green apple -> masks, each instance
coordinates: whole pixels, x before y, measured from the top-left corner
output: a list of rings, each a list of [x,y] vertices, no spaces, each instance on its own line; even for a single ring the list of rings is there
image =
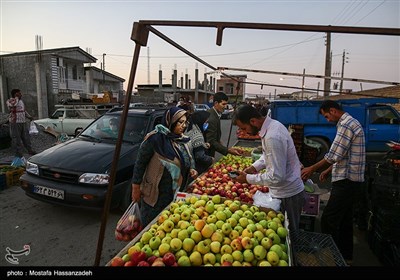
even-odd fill
[[[186,229],[189,235],[191,235],[192,232],[195,231],[195,227],[193,225],[189,225]]]
[[[271,218],[271,219],[277,216],[277,214],[274,210],[270,210],[267,214],[267,216]]]
[[[222,255],[227,254],[231,254],[233,251],[231,246],[227,244],[226,244],[222,245],[222,246],[220,250],[220,252]]]
[[[240,206],[240,210],[245,211],[249,210],[250,207],[246,204],[241,204]]]
[[[243,258],[245,262],[247,262],[251,263],[254,259],[254,255],[252,250],[251,249],[247,249],[243,251]]]
[[[171,236],[165,236],[161,241],[161,243],[165,243],[169,244],[172,238]]]
[[[277,216],[281,221],[281,223],[283,223],[285,219],[285,217],[282,213],[278,213]]]
[[[155,232],[155,236],[161,237],[159,238],[162,239],[166,236],[166,232],[165,234],[164,230],[160,229],[161,230],[157,230],[156,234]]]
[[[233,212],[233,213],[238,215],[239,217],[239,218],[243,216],[244,211],[240,209],[237,209],[237,210]]]
[[[229,220],[232,218],[229,218],[227,223],[225,223],[223,224],[221,229],[222,233],[226,236],[230,234],[232,230],[232,226],[230,222],[229,224]]]
[[[257,227],[252,220],[249,220],[249,223],[246,228],[249,229],[253,234],[257,229]]]
[[[148,243],[153,236],[149,231],[147,231],[143,233],[140,239],[140,242],[143,244],[148,244]]]
[[[250,220],[254,219],[253,218],[253,214],[250,210],[246,210],[245,212],[244,210],[243,216]]]
[[[287,253],[287,245],[282,243],[278,244],[281,246],[282,250],[282,251]]]
[[[169,216],[166,214],[161,213],[159,217],[158,216],[158,220],[157,220],[159,224],[161,224],[166,220],[167,220]]]
[[[258,206],[253,205],[250,207],[250,211],[253,213],[259,212],[260,210]]]
[[[283,260],[279,260],[278,266],[288,266],[288,265],[287,261]]]
[[[216,231],[212,234],[211,239],[213,241],[217,241],[221,243],[222,242],[223,242],[224,237],[223,233],[219,232],[221,231]]]
[[[172,213],[174,213],[175,209],[177,209],[179,206],[177,203],[173,202],[170,204],[169,211]]]
[[[188,228],[190,224],[189,222],[184,220],[180,220],[177,225],[178,228],[182,229],[186,229]]]
[[[222,265],[224,262],[228,262],[232,263],[233,262],[233,258],[231,254],[229,253],[222,253],[221,259],[220,262]]]
[[[212,201],[213,200],[208,200],[206,203],[205,207],[205,211],[210,214],[212,214],[213,213],[215,209],[214,204]]]
[[[222,229],[222,226],[225,222],[221,220],[219,220],[214,224],[216,225],[218,229]]]
[[[258,266],[263,267],[267,266],[271,266],[271,265],[267,260],[263,260],[258,262]]]
[[[220,221],[225,221],[227,218],[226,213],[222,211],[218,211],[215,216],[216,216],[217,220]]]
[[[263,219],[264,220],[260,220],[259,222],[260,226],[261,224],[263,228],[266,229],[268,228],[267,224],[268,226],[268,221]]]
[[[189,199],[189,203],[193,205],[198,201],[198,198],[195,196],[191,196]]]
[[[181,229],[176,228],[172,229],[172,230],[170,234],[171,237],[173,238],[177,238],[178,237],[178,233],[182,230]]]
[[[240,261],[238,262],[242,263],[244,258],[243,256],[243,253],[241,251],[237,250],[236,250],[234,251],[233,251],[231,255],[232,255],[234,261]]]
[[[278,227],[277,232],[278,236],[283,240],[285,239],[288,233],[287,229],[283,227]]]
[[[241,215],[240,217],[237,213],[233,213],[230,218],[232,218],[236,220],[236,224],[238,222],[241,217]]]
[[[221,202],[221,196],[217,194],[217,195],[212,196],[212,197],[211,199],[214,204],[220,204]]]
[[[279,258],[278,254],[274,251],[269,251],[267,254],[267,261],[273,266],[277,266],[279,263]]]
[[[262,239],[265,237],[263,232],[259,230],[257,230],[253,233],[253,237],[260,243],[261,243]]]
[[[189,253],[190,252],[192,251],[195,245],[195,241],[191,238],[188,237],[184,239],[182,243],[182,247],[185,251]]]
[[[200,206],[205,206],[206,202],[205,200],[200,199],[194,203],[194,207],[197,208],[202,207]]]
[[[147,257],[150,257],[151,256],[153,251],[150,247],[149,244],[145,244],[142,248],[141,251],[145,252]]]
[[[211,214],[207,216],[206,221],[208,224],[215,223],[216,223],[218,219],[217,219],[216,215],[212,214]]]
[[[289,259],[287,253],[283,251],[282,253],[282,257],[279,259],[284,260],[287,262],[289,261]]]
[[[278,246],[281,242],[281,240],[279,236],[275,233],[272,233],[267,236],[271,239],[272,239],[273,243],[274,244],[278,244]]]
[[[210,245],[210,249],[212,253],[219,253],[221,248],[221,243],[217,241],[212,241]]]
[[[253,250],[254,257],[258,260],[262,260],[266,257],[267,251],[262,245],[258,245],[254,247]]]
[[[241,235],[243,231],[243,227],[239,225],[238,225],[234,227],[234,231],[235,229],[239,234],[240,235]]]
[[[153,236],[149,241],[149,245],[152,250],[157,250],[161,243],[161,240],[159,236]]]
[[[246,217],[242,217],[238,219],[240,220],[238,221],[240,225],[244,228],[246,228],[248,224],[248,218]]]
[[[170,242],[170,246],[172,251],[175,252],[176,252],[181,249],[182,245],[182,240],[181,240],[178,238],[172,238],[172,240]]]
[[[271,220],[278,224],[278,228],[280,226],[282,226],[281,221],[278,217],[276,217]]]
[[[203,255],[209,252],[211,248],[210,249],[210,245],[207,245],[203,239],[202,241],[200,241],[197,245],[197,251],[201,253]]]
[[[233,215],[231,211],[227,208],[226,207],[223,211],[226,215],[227,218],[229,218]]]
[[[267,228],[274,230],[276,232],[278,228],[278,224],[272,220],[270,221],[269,221],[267,226],[269,227]]]
[[[178,250],[175,254],[175,258],[178,259],[182,256],[188,256],[188,254],[185,250],[182,249]]]
[[[158,249],[160,256],[164,256],[166,253],[170,251],[170,245],[167,243],[161,243]]]
[[[177,237],[181,240],[183,241],[185,239],[189,237],[189,234],[187,230],[185,229],[181,229],[178,233]]]
[[[203,257],[203,263],[205,266],[211,264],[209,265],[214,265],[216,262],[216,256],[212,253],[209,252],[209,253],[204,254]]]
[[[171,215],[169,219],[173,221],[174,225],[178,225],[176,224],[180,221],[181,217],[181,214],[175,213],[172,215]]]
[[[246,228],[242,231],[241,236],[244,237],[249,237],[249,238],[253,237],[253,232],[248,228]]]
[[[131,261],[130,260],[130,255],[129,254],[125,254],[122,256],[122,260],[125,262]]]
[[[229,233],[229,237],[232,241],[233,240],[239,237],[240,235],[238,231],[234,229]]]
[[[261,245],[267,250],[269,250],[272,246],[273,244],[272,239],[268,238],[269,237],[264,237],[261,241]]]
[[[214,228],[211,226],[207,224],[202,228],[201,233],[204,238],[210,238],[214,232]]]
[[[209,196],[205,194],[204,194],[200,196],[200,200],[204,200],[206,203],[209,199]]]
[[[188,256],[182,256],[178,259],[177,264],[178,262],[178,266],[186,267],[191,266],[191,264],[190,260]]]
[[[203,262],[203,259],[201,254],[197,251],[193,251],[190,255],[189,257],[191,264],[191,266],[201,266]]]
[[[268,228],[265,233],[266,236],[270,235],[272,233],[277,233],[272,229],[270,229]]]
[[[275,244],[273,245],[272,245],[269,251],[273,251],[276,252],[279,257],[280,258],[281,258],[283,254],[282,254],[283,252],[281,246],[279,244]]]
[[[169,219],[166,220],[162,223],[162,227],[165,232],[168,233],[166,232],[171,232],[175,225],[173,221]]]
[[[202,236],[201,232],[196,230],[194,231],[193,231],[190,237],[191,238],[196,242],[194,243],[197,243],[201,241],[203,237]]]
[[[252,249],[253,247],[253,242],[250,237],[246,236],[244,237],[242,237],[241,242],[243,248],[246,249]]]

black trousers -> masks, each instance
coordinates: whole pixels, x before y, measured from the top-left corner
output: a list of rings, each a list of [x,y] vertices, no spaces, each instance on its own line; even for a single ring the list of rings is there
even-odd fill
[[[363,182],[356,182],[346,179],[338,181],[332,183],[332,187],[330,197],[326,207],[324,209],[321,218],[321,229],[322,233],[330,234],[335,242],[344,259],[348,260],[352,260],[353,256],[353,207],[359,194],[360,189],[363,185]]]

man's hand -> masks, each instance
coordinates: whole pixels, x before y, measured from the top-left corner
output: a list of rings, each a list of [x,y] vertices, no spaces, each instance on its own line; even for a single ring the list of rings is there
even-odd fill
[[[248,174],[253,174],[257,172],[257,171],[254,166],[250,166],[246,168],[243,170],[243,171]]]
[[[197,178],[198,174],[198,172],[194,169],[190,169],[190,175],[193,179]]]
[[[303,181],[305,181],[309,179],[315,171],[313,167],[314,166],[309,166],[311,167],[306,167],[301,170],[301,177]]]
[[[243,151],[240,149],[233,148],[229,148],[228,151],[229,154],[238,155],[238,156],[242,155]]]
[[[140,201],[141,196],[140,185],[138,184],[132,184],[132,200],[133,202],[137,202]]]
[[[239,174],[238,175],[237,177],[232,179],[233,181],[241,183],[248,183],[246,177],[247,174],[245,172],[241,171],[237,170],[239,171],[235,171]]]

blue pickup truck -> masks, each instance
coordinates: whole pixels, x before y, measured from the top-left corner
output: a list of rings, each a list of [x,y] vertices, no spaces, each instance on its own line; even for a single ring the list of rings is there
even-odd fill
[[[359,99],[347,99],[337,100],[342,106],[344,110],[360,121],[364,129],[366,140],[366,152],[383,152],[391,150],[387,144],[391,141],[400,142],[400,113],[389,104],[399,103],[399,99],[395,98],[361,98]],[[336,125],[327,121],[319,112],[319,107],[323,101],[311,100],[313,101],[278,101],[271,103],[271,117],[279,121],[288,127],[291,125],[301,125],[303,129],[303,133],[305,138],[319,144],[319,152],[318,159],[320,159],[328,150],[336,134]]]

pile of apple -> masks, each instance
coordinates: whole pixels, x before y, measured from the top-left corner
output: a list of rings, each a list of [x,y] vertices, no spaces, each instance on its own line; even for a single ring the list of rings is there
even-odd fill
[[[190,195],[183,200],[172,202],[149,226],[126,251],[115,257],[110,262],[110,266],[288,266],[289,259],[286,242],[288,232],[282,224],[285,219],[283,214],[274,210],[262,211],[259,207],[242,203],[236,200],[222,199],[220,195],[210,196],[204,195],[198,196]]]
[[[237,170],[241,171],[248,167],[252,164],[252,159],[248,157],[237,156],[229,154],[223,157],[203,174],[194,180],[192,184],[188,187],[187,192],[200,195],[205,194],[210,195],[214,195],[218,194],[223,197],[240,201],[251,204],[253,203],[253,196],[256,192],[258,190],[265,193],[269,191],[267,186],[254,185],[245,183],[234,182],[229,176],[229,172]]]
[[[115,238],[120,241],[129,241],[133,239],[141,232],[143,228],[141,223],[139,219],[133,214],[129,214],[127,215],[122,217],[118,222],[115,231]]]

